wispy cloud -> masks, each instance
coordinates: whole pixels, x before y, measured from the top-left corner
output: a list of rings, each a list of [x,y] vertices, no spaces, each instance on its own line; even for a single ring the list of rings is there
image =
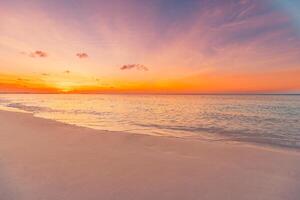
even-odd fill
[[[128,64],[124,65],[119,69],[124,70],[135,69],[139,70],[148,71],[148,68],[145,66],[141,64]]]
[[[34,58],[37,57],[43,58],[48,56],[49,55],[45,52],[40,50],[35,50],[37,51],[31,52],[28,54],[29,56]]]
[[[20,54],[23,55],[24,55],[34,58],[38,57],[41,58],[47,57],[49,55],[45,52],[40,50],[35,50],[37,51],[31,52],[21,51]]]
[[[72,72],[68,70],[67,70],[63,72],[66,74],[70,74]]]
[[[78,53],[75,55],[81,59],[84,58],[88,58],[89,57],[87,53]]]
[[[17,82],[18,81],[24,82],[25,80],[25,82],[28,81],[29,81],[29,79],[21,78],[17,78]]]

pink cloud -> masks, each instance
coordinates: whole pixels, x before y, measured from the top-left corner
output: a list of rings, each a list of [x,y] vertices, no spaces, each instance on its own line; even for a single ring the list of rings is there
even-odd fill
[[[87,53],[78,53],[75,55],[81,59],[84,58],[88,58],[89,57]]]
[[[30,56],[28,57],[37,58],[35,57],[43,58],[48,56],[49,55],[45,52],[40,50],[37,50],[33,52],[26,52],[24,51],[20,52],[20,54]]]
[[[146,66],[139,64],[126,64],[128,65],[124,65],[119,69],[124,70],[126,70],[136,68],[134,69],[148,71],[148,68]]]
[[[29,56],[32,57],[38,57],[43,58],[48,56],[46,52],[39,50],[37,50],[34,52],[29,53]]]

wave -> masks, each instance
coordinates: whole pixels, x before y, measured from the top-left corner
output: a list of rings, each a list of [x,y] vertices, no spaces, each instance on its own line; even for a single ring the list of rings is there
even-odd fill
[[[6,104],[10,102],[12,101],[5,99],[1,99],[0,97],[0,104]]]
[[[134,125],[145,127],[158,129],[170,131],[177,131],[192,132],[196,134],[206,133],[213,134],[224,139],[228,139],[234,141],[248,142],[251,143],[269,145],[274,145],[283,147],[287,147],[300,148],[300,135],[293,135],[293,137],[290,135],[282,135],[278,133],[273,133],[273,134],[261,132],[254,132],[247,130],[243,129],[233,130],[227,130],[223,128],[217,127],[199,127],[189,126],[191,127],[183,126],[173,126],[169,125],[151,124],[136,124]]]
[[[83,110],[78,109],[66,110],[54,109],[47,107],[27,105],[20,103],[9,103],[5,105],[7,106],[7,107],[19,109],[23,111],[34,113],[47,112],[57,112],[73,114],[82,114],[95,115],[100,116],[106,114],[110,114],[107,112],[102,112]]]
[[[31,106],[25,105],[21,103],[10,103],[5,106],[18,109],[25,111],[34,113],[39,112],[57,112],[60,110],[55,110],[47,107],[35,106]]]

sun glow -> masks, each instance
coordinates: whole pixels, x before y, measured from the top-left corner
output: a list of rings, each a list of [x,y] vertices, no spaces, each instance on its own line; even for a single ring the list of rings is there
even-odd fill
[[[9,1],[0,1],[0,92],[77,93],[84,92],[99,93],[103,92],[162,93],[252,92],[257,91],[300,91],[299,75],[300,67],[299,55],[300,49],[299,19],[293,1],[272,4],[268,1],[231,1],[231,3],[202,1],[177,1],[170,4],[164,1],[119,1],[118,6],[112,2],[88,1],[80,9],[55,1],[46,4],[42,1],[19,1],[18,7]]]
[[[74,90],[76,84],[71,82],[59,82],[55,84],[56,87],[59,91],[64,92],[69,92],[73,90]]]

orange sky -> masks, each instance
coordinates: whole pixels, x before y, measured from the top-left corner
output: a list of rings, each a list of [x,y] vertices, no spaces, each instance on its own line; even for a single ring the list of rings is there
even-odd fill
[[[235,93],[263,93],[300,92],[300,24],[295,9],[297,2],[289,0],[284,3],[273,1],[244,0],[228,1],[166,1],[159,0],[147,1],[128,0],[98,1],[69,1],[65,0],[43,1],[30,0],[26,1],[16,0],[5,0],[0,2],[0,92],[73,93]]]

